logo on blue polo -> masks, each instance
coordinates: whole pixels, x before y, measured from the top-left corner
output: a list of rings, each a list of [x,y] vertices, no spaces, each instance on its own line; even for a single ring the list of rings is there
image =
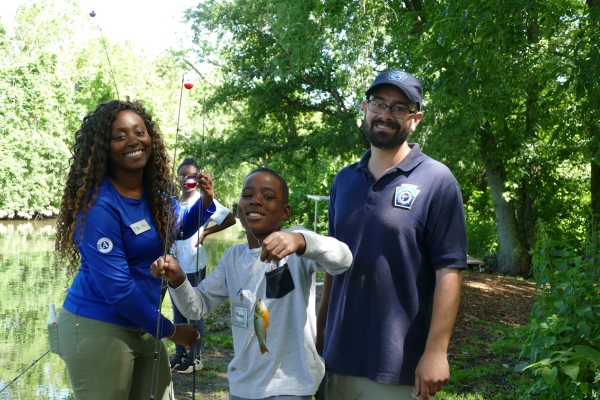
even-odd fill
[[[407,74],[402,71],[391,71],[389,74],[389,80],[393,80],[402,81],[407,78]]]
[[[407,184],[402,184],[401,186],[396,188],[395,195],[394,204],[395,206],[407,209],[411,209],[412,206],[420,190],[417,190],[417,185]]]
[[[103,237],[98,240],[97,245],[98,250],[102,253],[107,253],[111,251],[113,247],[113,243],[112,242],[109,238]]]

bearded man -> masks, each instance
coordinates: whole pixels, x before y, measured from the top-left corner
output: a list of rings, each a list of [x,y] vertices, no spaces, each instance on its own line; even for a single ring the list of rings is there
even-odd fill
[[[422,118],[422,88],[418,79],[404,71],[394,70],[380,73],[368,90],[362,103],[364,133],[371,145],[359,162],[343,168],[337,175],[331,188],[329,208],[329,235],[347,244],[355,258],[352,265],[344,274],[326,277],[318,320],[317,348],[323,347],[327,373],[319,391],[319,399],[430,399],[440,390],[450,377],[447,350],[459,305],[462,269],[467,267],[467,239],[461,191],[457,181],[446,166],[421,152],[419,145],[407,142],[409,134],[414,132]]]

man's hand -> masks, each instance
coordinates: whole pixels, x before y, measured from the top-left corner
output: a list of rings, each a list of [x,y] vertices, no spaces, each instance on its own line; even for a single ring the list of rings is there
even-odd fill
[[[423,400],[428,400],[431,395],[434,399],[436,394],[448,381],[450,376],[447,352],[451,334],[459,307],[462,278],[461,270],[453,268],[441,268],[436,271],[436,286],[434,291],[432,317],[425,350],[415,371],[415,390],[417,395],[421,395]]]
[[[448,361],[445,353],[435,353],[426,351],[421,358],[415,372],[415,390],[417,395],[421,395],[422,400],[428,400],[430,397],[435,398],[436,393],[442,390],[443,386],[447,384],[449,380],[450,374]]]

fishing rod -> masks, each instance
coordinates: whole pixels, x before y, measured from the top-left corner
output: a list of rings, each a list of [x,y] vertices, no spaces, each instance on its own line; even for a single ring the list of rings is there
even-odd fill
[[[205,132],[205,125],[206,107],[205,109],[206,96],[204,96],[203,109],[203,122],[202,137],[201,160],[201,173],[203,173],[205,168],[204,148]],[[200,273],[199,268],[200,250],[202,245],[200,243],[200,228],[197,232],[197,239],[198,241],[196,247],[196,260],[195,287],[197,287],[199,283]],[[198,350],[195,344],[192,353],[192,361],[193,375],[192,400],[195,400],[196,384],[196,359],[198,355]],[[199,213],[199,220],[198,225],[200,226],[201,219],[201,215]],[[197,321],[189,321],[195,325],[196,325]],[[196,200],[201,202],[201,199]],[[204,268],[208,267],[205,264]]]
[[[31,368],[39,361],[50,352],[50,349],[47,349],[41,356],[36,359],[27,367],[22,371],[16,377],[0,390],[0,394],[5,390],[21,376]]]
[[[102,44],[105,52],[108,63],[110,74],[114,84],[116,93],[117,95],[117,99],[119,99],[120,98],[118,89],[116,81],[114,75],[108,51],[106,45],[106,41],[103,35],[103,33],[99,24],[97,24],[98,30],[100,31],[101,41]],[[92,9],[92,10],[89,14],[91,18],[93,18],[97,15],[94,9]]]
[[[155,338],[156,338],[156,343],[154,355],[154,362],[150,400],[154,400],[156,392],[158,380],[158,369],[160,357],[160,345],[161,343],[160,336],[162,328],[162,304],[165,292],[163,291],[167,283],[162,274],[161,281],[161,294],[159,298],[157,326]],[[180,119],[183,91],[184,86],[188,90],[193,87],[193,84],[187,73],[183,73],[181,81],[180,94],[177,122],[173,161],[173,177],[176,176],[175,164],[180,127]],[[167,220],[167,229],[164,250],[164,257],[166,262],[166,257],[169,252],[169,242],[171,221],[173,210],[173,200],[174,183],[172,179],[169,189],[169,206]]]

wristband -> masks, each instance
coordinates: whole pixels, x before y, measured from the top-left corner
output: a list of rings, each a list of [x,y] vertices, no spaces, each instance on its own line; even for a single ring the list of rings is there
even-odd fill
[[[173,333],[171,333],[173,334],[167,337],[170,339],[171,339],[175,336],[176,332],[176,325],[173,325],[174,329]]]

